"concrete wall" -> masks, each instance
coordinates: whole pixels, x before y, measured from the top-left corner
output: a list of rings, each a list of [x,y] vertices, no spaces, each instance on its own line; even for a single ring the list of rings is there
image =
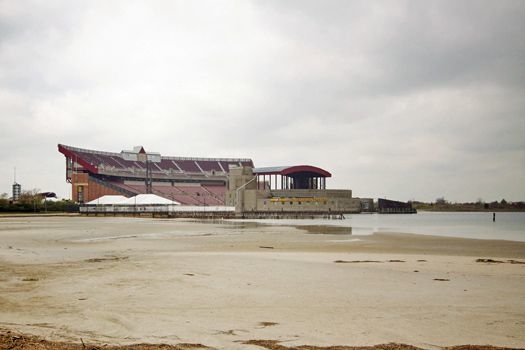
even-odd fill
[[[246,191],[245,204],[246,211],[254,210],[252,211],[275,212],[279,211],[286,212],[329,212],[333,211],[342,212],[361,212],[361,201],[357,198],[351,198],[351,190],[300,190],[270,191],[266,194],[261,193],[261,191],[256,191],[251,190]]]
[[[241,191],[252,190],[256,190],[257,186],[257,182],[254,178],[252,168],[248,167],[230,167],[229,171],[227,189],[225,201],[226,201],[226,205],[239,207],[240,211],[243,204],[243,197],[236,199],[237,193],[241,194]]]
[[[273,197],[319,197],[326,196],[337,197],[346,198],[344,197],[352,198],[352,190],[348,190],[334,189],[330,190],[308,189],[301,190],[297,189],[287,190],[272,190],[271,192]]]

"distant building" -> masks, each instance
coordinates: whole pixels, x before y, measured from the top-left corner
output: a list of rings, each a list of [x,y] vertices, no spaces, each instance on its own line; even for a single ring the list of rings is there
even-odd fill
[[[21,193],[21,185],[15,182],[12,187],[12,198],[15,202],[19,200]]]
[[[405,213],[409,214],[412,213],[416,213],[416,209],[413,208],[411,202],[402,202],[379,198],[378,201],[377,212],[383,214],[396,214]]]
[[[360,198],[361,204],[361,208],[362,212],[374,212],[375,210],[374,202],[372,198]]]

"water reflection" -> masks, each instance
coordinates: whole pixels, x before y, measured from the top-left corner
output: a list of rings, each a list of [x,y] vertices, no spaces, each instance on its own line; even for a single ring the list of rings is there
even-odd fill
[[[482,239],[497,239],[519,241],[525,241],[525,213],[519,212],[504,212],[496,213],[496,221],[493,223],[493,212],[421,212],[415,215],[403,214],[356,214],[346,215],[346,220],[333,220],[313,219],[293,220],[289,219],[279,220],[228,220],[229,222],[236,223],[264,225],[272,225],[293,226],[307,231],[320,230],[319,227],[343,227],[350,230],[353,235],[368,235],[377,232],[396,232]]]

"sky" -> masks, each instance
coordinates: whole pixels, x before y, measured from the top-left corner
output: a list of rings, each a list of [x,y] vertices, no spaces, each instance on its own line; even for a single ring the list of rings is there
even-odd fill
[[[458,202],[502,200],[525,201],[525,1],[443,0],[435,1],[271,0],[149,1],[0,0],[0,192],[10,194],[16,167],[16,180],[24,190],[55,191],[60,197],[69,198],[71,191],[65,180],[65,157],[57,151],[57,143],[116,153],[137,145],[166,156],[231,157],[251,158],[257,167],[309,164],[331,171],[328,188],[353,189],[353,196],[404,200],[435,201],[436,197]]]

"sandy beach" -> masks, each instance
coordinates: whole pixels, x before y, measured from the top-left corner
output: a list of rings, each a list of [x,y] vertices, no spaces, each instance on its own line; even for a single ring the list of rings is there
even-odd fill
[[[525,242],[451,238],[398,233],[384,233],[357,237],[338,229],[261,225],[252,223],[120,218],[51,217],[47,218],[19,218],[0,218],[0,329],[18,334],[34,335],[50,341],[118,345],[145,343],[162,344],[197,344],[216,349],[263,349],[253,340],[270,340],[289,348],[305,344],[320,346],[344,345],[365,346],[395,342],[428,349],[467,344],[525,348]]]

